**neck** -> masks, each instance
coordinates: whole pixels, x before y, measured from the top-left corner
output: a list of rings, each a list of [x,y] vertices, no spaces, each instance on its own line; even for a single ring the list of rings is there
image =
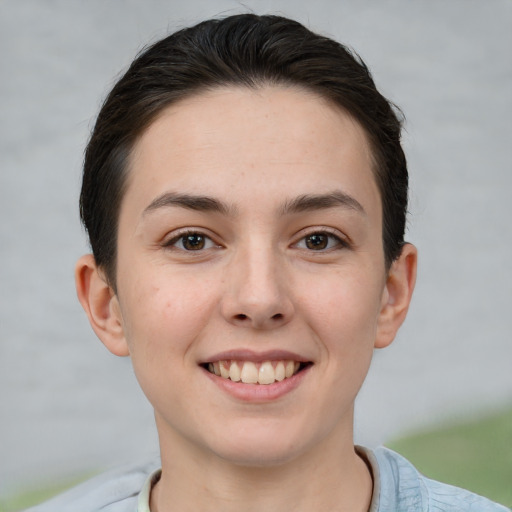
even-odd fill
[[[283,512],[302,512],[314,510],[357,512],[367,512],[371,501],[372,483],[370,471],[354,449],[352,436],[343,436],[335,431],[313,450],[285,462],[264,467],[250,467],[232,463],[212,454],[201,453],[200,449],[183,439],[163,439],[160,431],[162,458],[162,477],[151,493],[151,512],[184,512],[200,510],[206,512],[222,510],[228,512],[243,510],[247,512],[266,510],[279,510]]]

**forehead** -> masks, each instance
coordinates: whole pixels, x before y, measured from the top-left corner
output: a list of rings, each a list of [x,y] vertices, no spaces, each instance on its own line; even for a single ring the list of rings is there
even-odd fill
[[[371,154],[365,132],[352,117],[328,101],[310,92],[295,88],[269,87],[259,89],[233,88],[216,89],[185,99],[165,109],[140,137],[132,153],[127,196],[136,195],[147,206],[154,196],[165,191],[207,192],[226,197],[229,202],[239,202],[252,196],[244,193],[250,190],[253,198],[259,193],[265,200],[271,189],[279,192],[282,197],[308,192],[323,193],[341,186],[346,192],[375,193],[376,187],[373,175]]]

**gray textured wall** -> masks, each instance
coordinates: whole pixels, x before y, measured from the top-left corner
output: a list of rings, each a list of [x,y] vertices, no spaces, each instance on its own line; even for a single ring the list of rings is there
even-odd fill
[[[404,109],[408,119],[405,141],[412,177],[411,216],[408,238],[420,249],[420,275],[410,316],[394,346],[376,354],[372,371],[359,400],[357,421],[358,441],[373,445],[417,427],[488,411],[512,404],[512,228],[512,168],[512,1],[506,0],[342,1],[263,1],[195,0],[103,1],[0,0],[0,242],[0,495],[33,482],[87,469],[104,467],[157,452],[151,412],[136,384],[128,361],[114,358],[96,341],[76,300],[72,275],[75,260],[86,248],[76,209],[83,147],[100,102],[117,74],[142,45],[172,30],[213,15],[248,10],[285,14],[355,47],[370,66],[381,89]]]

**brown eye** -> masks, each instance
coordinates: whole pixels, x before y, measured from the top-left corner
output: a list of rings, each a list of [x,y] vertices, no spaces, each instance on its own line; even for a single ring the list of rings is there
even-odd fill
[[[211,248],[215,246],[214,242],[207,236],[198,232],[190,232],[188,233],[179,235],[171,240],[166,244],[165,243],[166,247],[174,248],[179,250],[186,251],[199,251]]]
[[[322,250],[327,248],[329,241],[329,236],[325,234],[316,234],[310,235],[305,238],[305,244],[308,249],[313,250]]]
[[[337,236],[328,232],[319,231],[310,234],[302,238],[295,246],[301,249],[305,249],[311,251],[326,251],[332,249],[339,249],[346,248],[347,244],[344,240]]]
[[[184,249],[189,250],[202,250],[205,246],[205,237],[199,234],[189,234],[182,237],[182,244]]]

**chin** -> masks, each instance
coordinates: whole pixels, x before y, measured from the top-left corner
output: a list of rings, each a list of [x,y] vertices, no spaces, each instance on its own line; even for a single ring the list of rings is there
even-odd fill
[[[295,459],[308,449],[303,436],[299,436],[284,429],[266,428],[261,426],[250,429],[245,429],[234,434],[226,436],[210,444],[211,449],[222,459],[235,465],[254,468],[261,467],[270,467],[282,465]]]

